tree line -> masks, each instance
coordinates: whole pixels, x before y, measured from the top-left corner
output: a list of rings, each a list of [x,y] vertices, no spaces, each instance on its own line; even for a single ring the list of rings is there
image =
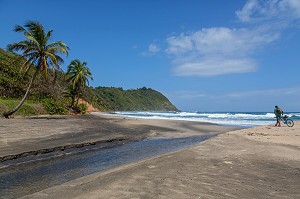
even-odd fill
[[[23,97],[16,107],[11,110],[4,112],[3,117],[8,118],[13,114],[23,105],[30,91],[32,85],[38,75],[41,75],[44,79],[48,79],[49,76],[53,77],[53,82],[56,81],[58,71],[63,72],[61,65],[65,60],[60,56],[63,55],[68,56],[69,47],[62,41],[50,42],[54,30],[45,31],[43,25],[35,21],[29,21],[22,26],[18,25],[15,26],[14,31],[18,33],[22,33],[25,37],[25,39],[18,42],[7,45],[7,50],[11,52],[20,53],[20,58],[25,58],[20,68],[26,73],[31,69],[34,68],[34,73],[31,78],[25,93]],[[93,80],[90,70],[87,66],[87,62],[82,62],[78,59],[74,59],[68,66],[66,74],[67,79],[70,83],[70,85],[64,94],[71,99],[70,107],[75,110],[78,108],[78,102],[83,90],[89,82],[89,79]]]

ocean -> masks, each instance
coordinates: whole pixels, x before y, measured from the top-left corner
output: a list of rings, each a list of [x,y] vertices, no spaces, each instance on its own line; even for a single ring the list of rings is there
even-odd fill
[[[114,112],[116,115],[125,117],[140,118],[162,119],[179,120],[207,122],[223,125],[227,125],[249,127],[263,125],[268,125],[276,123],[276,119],[274,113],[268,112]],[[293,121],[300,120],[300,112],[286,113],[284,115],[288,115]]]

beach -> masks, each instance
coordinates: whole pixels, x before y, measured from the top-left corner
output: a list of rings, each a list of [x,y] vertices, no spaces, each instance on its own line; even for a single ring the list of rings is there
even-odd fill
[[[97,113],[89,115],[59,116],[36,116],[23,118],[21,117],[13,119],[0,119],[0,159],[3,161],[41,153],[45,153],[62,150],[69,148],[77,148],[97,144],[101,144],[115,142],[127,142],[149,138],[161,138],[165,137],[172,138],[184,137],[197,135],[222,133],[237,128],[233,127],[227,127],[205,123],[181,121],[141,119],[120,117],[110,114],[102,114]]]
[[[14,158],[13,154],[21,154],[27,151],[43,152],[39,149],[54,149],[61,150],[64,146],[77,147],[86,144],[100,144],[110,141],[122,142],[148,138],[155,139],[172,137],[176,138],[206,134],[212,134],[216,136],[194,146],[178,151],[116,167],[79,178],[70,181],[23,197],[24,198],[168,198],[278,198],[300,198],[300,123],[296,122],[294,127],[286,127],[262,126],[237,130],[237,128],[206,123],[181,121],[127,118],[101,115],[103,116],[48,116],[33,118],[19,118],[8,120],[0,119],[1,133],[0,147],[1,151],[1,157]]]

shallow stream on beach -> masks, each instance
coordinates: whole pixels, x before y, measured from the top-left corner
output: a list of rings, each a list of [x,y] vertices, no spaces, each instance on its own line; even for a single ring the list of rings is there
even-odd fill
[[[60,152],[61,153],[38,155],[21,159],[13,160],[0,163],[0,198],[7,199],[12,198],[16,198],[31,194],[56,185],[84,176],[97,172],[106,170],[110,168],[141,160],[182,149],[201,142],[215,135],[204,135],[202,136],[197,136],[181,138],[174,138],[152,139],[144,140],[122,144],[117,144],[114,146],[95,146],[87,148]]]

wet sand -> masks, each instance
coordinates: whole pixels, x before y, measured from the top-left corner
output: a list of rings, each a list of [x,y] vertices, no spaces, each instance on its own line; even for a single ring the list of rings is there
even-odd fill
[[[0,162],[31,155],[35,155],[41,153],[49,153],[56,151],[87,146],[89,145],[113,143],[120,142],[120,143],[133,141],[148,138],[159,138],[166,137],[170,138],[194,136],[195,135],[207,135],[226,132],[235,128],[227,127],[205,123],[180,121],[158,120],[138,119],[118,117],[111,115],[98,113],[94,113],[90,115],[64,116],[39,116],[23,118],[8,119],[0,118]]]
[[[296,122],[294,128],[266,126],[232,131],[219,135],[200,144],[184,150],[114,168],[73,180],[63,184],[49,188],[22,198],[130,198],[230,198],[299,198],[300,191],[300,123]],[[136,131],[137,135],[154,137],[179,136],[192,135],[201,133],[224,132],[230,130],[225,127],[215,125],[181,121],[129,119],[99,117],[109,121],[108,124],[129,130],[117,135],[131,137],[130,131]],[[13,147],[12,142],[8,141],[6,146]],[[0,139],[3,140],[3,132]],[[16,140],[22,139],[16,136]],[[1,147],[5,148],[2,142]]]

